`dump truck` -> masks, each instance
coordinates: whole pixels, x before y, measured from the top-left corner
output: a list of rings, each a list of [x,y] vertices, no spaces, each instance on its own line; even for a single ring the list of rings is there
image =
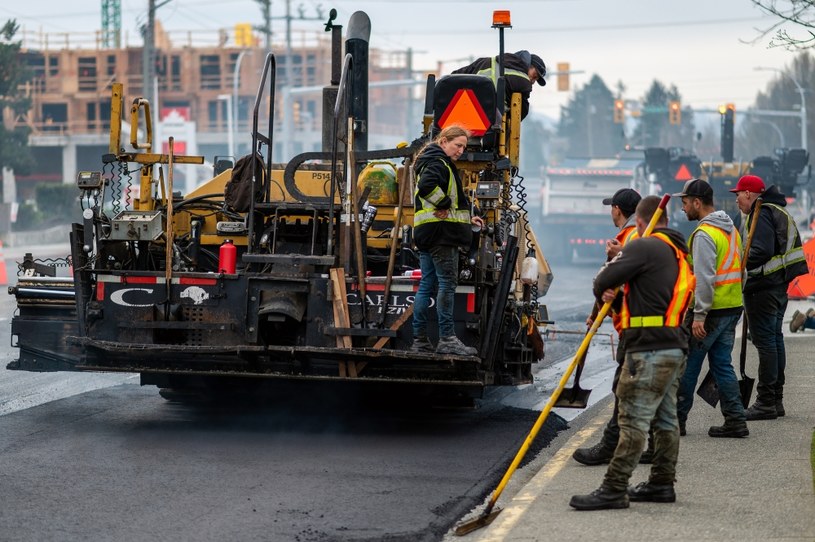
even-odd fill
[[[568,263],[578,259],[601,260],[605,258],[605,242],[615,234],[608,207],[603,205],[603,199],[609,198],[620,188],[633,188],[641,192],[644,185],[643,154],[632,151],[625,151],[616,156],[603,158],[567,158],[561,163],[544,167],[544,184],[540,196],[539,214],[536,222],[542,235],[541,241],[550,260]]]

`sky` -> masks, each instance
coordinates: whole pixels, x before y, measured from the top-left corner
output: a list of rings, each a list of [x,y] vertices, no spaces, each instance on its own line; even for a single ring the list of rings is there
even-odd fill
[[[641,99],[654,80],[678,87],[684,107],[715,109],[723,103],[736,103],[737,110],[752,105],[757,92],[765,90],[769,81],[780,76],[777,72],[754,70],[757,66],[781,69],[791,65],[795,53],[768,46],[771,36],[761,37],[759,30],[769,27],[776,19],[762,13],[750,0],[512,0],[501,2],[478,0],[328,0],[321,2],[295,0],[291,3],[293,15],[300,9],[309,18],[335,7],[339,13],[336,23],[346,26],[353,11],[364,10],[372,21],[371,47],[393,50],[414,49],[416,69],[435,70],[440,61],[446,73],[467,62],[466,58],[492,55],[498,52],[498,31],[490,27],[494,9],[510,9],[513,27],[505,31],[506,51],[527,49],[542,57],[551,73],[559,62],[568,62],[573,73],[570,78],[572,91],[586,84],[594,73],[600,76],[613,91],[622,81],[626,99]],[[168,30],[203,30],[232,29],[236,23],[260,24],[262,17],[257,0],[170,0],[157,10],[157,17]],[[61,32],[91,32],[101,28],[101,0],[33,0],[4,7],[5,17],[14,18],[28,31]],[[571,92],[557,92],[554,76],[544,88],[536,86],[531,98],[532,110],[556,119]],[[148,0],[122,0],[122,27],[132,45],[140,43],[138,27],[146,18]],[[293,30],[322,30],[323,21],[292,21]],[[285,16],[286,0],[272,0],[272,18]],[[277,38],[284,36],[285,20],[275,19],[272,26]]]

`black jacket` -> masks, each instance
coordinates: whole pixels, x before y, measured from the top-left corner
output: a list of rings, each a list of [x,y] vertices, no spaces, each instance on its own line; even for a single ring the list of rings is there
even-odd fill
[[[673,296],[673,291],[678,275],[678,268],[674,251],[661,240],[654,238],[642,238],[631,241],[614,259],[604,265],[594,280],[593,292],[599,301],[604,290],[616,288],[628,283],[630,289],[627,300],[631,316],[665,315]],[[676,327],[645,327],[623,329],[623,337],[626,352],[633,352],[679,348],[687,352],[689,337],[688,329],[683,324]],[[682,236],[679,232],[666,228],[659,228],[655,230],[668,236],[676,247],[687,254],[688,249]]]
[[[787,233],[788,221],[785,215],[777,210],[762,204],[749,252],[746,257],[746,269],[748,273],[744,288],[744,293],[750,293],[768,288],[781,288],[785,289],[794,276],[808,272],[805,261],[785,271],[783,268],[768,275],[762,275],[750,276],[750,270],[755,269],[765,264],[772,258],[785,252],[787,243]],[[786,197],[773,185],[765,190],[761,197],[763,203],[770,203],[786,208]],[[801,246],[800,235],[795,228],[796,246]],[[742,233],[745,244],[749,229]],[[748,219],[746,224],[751,224],[753,219]],[[755,201],[750,214],[752,215],[755,207]]]
[[[418,181],[418,194],[414,198],[414,207],[419,210],[423,205],[418,196],[426,197],[437,186],[446,194],[449,186],[450,173],[445,164],[450,165],[458,194],[458,209],[464,209],[471,210],[471,205],[465,194],[455,165],[437,143],[432,143],[424,149],[415,161],[415,170]],[[414,229],[414,241],[419,250],[426,251],[435,246],[446,246],[469,247],[472,240],[472,228],[469,224],[441,221],[423,224]],[[449,209],[452,203],[451,199],[446,196],[437,204],[436,208],[442,210]]]
[[[522,97],[522,102],[521,119],[525,118],[529,110],[529,98],[533,84],[528,77],[506,74],[505,77],[505,89],[507,106],[511,102],[511,93],[520,93]],[[503,63],[505,70],[516,70],[520,72],[527,73],[529,69],[529,62],[525,63],[521,57],[512,53],[504,53],[503,58]],[[476,74],[480,71],[491,67],[492,57],[482,57],[470,64],[451,72],[454,74]]]

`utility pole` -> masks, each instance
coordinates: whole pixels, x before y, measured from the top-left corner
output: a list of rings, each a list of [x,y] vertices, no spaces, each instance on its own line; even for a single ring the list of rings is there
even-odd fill
[[[257,3],[261,5],[263,15],[264,23],[262,27],[253,27],[265,35],[265,47],[266,51],[271,51],[271,38],[272,34],[271,23],[271,0],[256,0]]]
[[[144,43],[143,48],[143,64],[142,68],[143,82],[143,96],[147,99],[150,104],[151,108],[155,106],[153,92],[153,80],[155,76],[155,43],[154,36],[155,22],[156,0],[148,0],[148,16],[147,23],[142,27],[142,31]]]
[[[324,20],[322,10],[317,6],[317,16],[306,16],[304,11],[301,7],[297,16],[291,15],[291,0],[286,0],[286,14],[282,17],[271,17],[271,19],[284,19],[286,23],[286,52],[283,66],[285,75],[282,79],[281,83],[283,87],[282,95],[283,101],[283,127],[285,136],[283,138],[283,158],[287,160],[292,157],[292,141],[294,134],[292,88],[296,82],[293,70],[292,53],[291,20],[312,21]],[[300,68],[302,75],[302,58]]]

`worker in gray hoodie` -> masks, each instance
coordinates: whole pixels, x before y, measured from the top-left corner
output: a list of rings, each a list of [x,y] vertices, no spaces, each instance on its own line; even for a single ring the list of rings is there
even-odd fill
[[[710,427],[708,434],[712,437],[744,437],[749,434],[737,379],[733,368],[731,355],[734,345],[736,327],[741,315],[743,305],[741,283],[741,238],[730,217],[723,211],[714,209],[712,187],[705,180],[693,179],[685,184],[682,192],[674,195],[682,198],[683,209],[689,221],[699,220],[699,225],[688,238],[696,282],[689,349],[686,370],[680,381],[677,405],[680,435],[684,435],[687,418],[693,403],[694,392],[703,361],[707,355],[710,370],[718,387],[721,410],[725,420],[723,425]]]

